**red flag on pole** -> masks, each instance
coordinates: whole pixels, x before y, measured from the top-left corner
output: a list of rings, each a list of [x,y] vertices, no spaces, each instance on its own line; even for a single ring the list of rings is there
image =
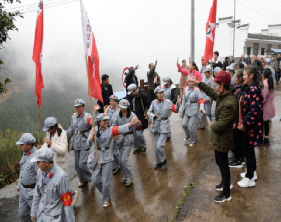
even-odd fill
[[[42,72],[42,67],[41,58],[42,54],[43,38],[43,0],[40,0],[37,11],[37,20],[36,25],[34,42],[33,55],[32,59],[36,65],[36,71],[35,90],[35,94],[37,97],[37,102],[41,107],[42,105],[42,88],[44,88]]]
[[[217,0],[213,0],[213,4],[210,10],[209,16],[206,25],[206,42],[204,58],[204,64],[211,59],[213,55],[213,51],[215,38],[216,18],[217,4]]]
[[[103,103],[101,84],[100,76],[99,71],[99,58],[97,49],[94,35],[91,26],[88,16],[83,4],[82,0],[80,2],[81,9],[82,23],[83,34],[84,40],[85,53],[87,57],[88,69],[88,76],[90,85],[89,96],[91,96],[99,100]]]

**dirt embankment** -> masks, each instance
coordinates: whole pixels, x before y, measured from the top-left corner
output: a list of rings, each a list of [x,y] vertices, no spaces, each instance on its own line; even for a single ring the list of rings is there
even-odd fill
[[[19,93],[25,91],[27,87],[27,82],[25,81],[23,81],[19,83],[9,83],[7,86],[8,90],[7,93],[5,93],[1,95],[0,96],[0,104],[7,99],[14,93]]]

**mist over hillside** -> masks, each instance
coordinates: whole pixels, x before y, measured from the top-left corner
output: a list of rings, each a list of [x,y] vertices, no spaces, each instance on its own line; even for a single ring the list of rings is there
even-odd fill
[[[22,132],[37,132],[37,108],[36,97],[34,93],[35,83],[35,66],[31,58],[27,60],[23,52],[17,51],[10,45],[4,49],[4,53],[2,71],[0,71],[0,81],[6,78],[10,78],[13,82],[7,85],[10,91],[6,94],[0,96],[0,130],[4,130],[8,128]],[[66,130],[70,125],[72,115],[75,111],[74,105],[74,101],[79,98],[83,99],[86,103],[85,111],[90,113],[90,101],[87,92],[88,88],[85,60],[81,59],[74,59],[75,63],[70,64],[76,52],[72,52],[72,55],[65,53],[64,61],[58,61],[54,58],[44,58],[43,69],[44,87],[42,90],[42,99],[43,103],[40,114],[41,128],[42,129],[44,121],[48,116],[55,116],[62,125]],[[100,75],[107,73],[110,77],[110,82],[113,86],[114,92],[124,89],[121,82],[121,75],[123,67],[114,65],[112,62],[108,65],[100,65]],[[93,98],[93,104],[96,104],[96,100]]]

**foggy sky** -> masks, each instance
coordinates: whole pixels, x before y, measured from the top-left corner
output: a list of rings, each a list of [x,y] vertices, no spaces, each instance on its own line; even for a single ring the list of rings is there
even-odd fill
[[[114,91],[122,90],[121,75],[123,68],[140,64],[140,68],[137,72],[139,79],[145,78],[149,63],[158,60],[157,72],[162,76],[170,75],[175,83],[179,82],[180,75],[177,71],[176,64],[177,56],[180,60],[189,58],[190,34],[190,1],[182,0],[169,1],[167,0],[139,1],[127,0],[113,1],[84,0],[84,4],[88,13],[96,41],[100,59],[100,74],[106,73],[110,75],[111,83],[114,87]],[[44,10],[43,72],[45,87],[55,84],[60,91],[70,90],[67,82],[77,83],[77,87],[87,86],[85,60],[82,35],[80,8],[80,3],[76,2],[67,5]],[[5,63],[1,76],[5,74],[5,68],[15,75],[25,75],[29,82],[34,85],[35,66],[32,60],[36,12],[24,15],[24,19],[18,18],[16,22],[19,32],[9,32],[11,39],[5,45],[6,49],[0,51],[2,59]],[[205,26],[213,0],[195,0],[195,60],[198,66],[205,47]],[[249,32],[257,33],[266,28],[268,24],[276,24],[281,23],[279,17],[272,19],[251,11],[240,4],[241,0],[237,0],[236,19],[242,19],[242,24],[250,23]],[[217,17],[233,16],[233,0],[218,0]],[[281,1],[273,0],[268,4],[260,0],[247,0],[248,4],[265,5],[276,12],[281,5]],[[22,0],[22,4],[5,4],[6,9],[40,2],[37,0]]]

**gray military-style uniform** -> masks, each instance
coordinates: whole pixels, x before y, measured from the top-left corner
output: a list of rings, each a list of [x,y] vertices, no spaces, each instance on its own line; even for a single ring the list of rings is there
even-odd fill
[[[35,146],[27,153],[25,151],[20,161],[20,171],[18,183],[17,187],[19,190],[19,217],[23,219],[23,221],[27,222],[31,221],[31,216],[30,216],[32,205],[34,190],[36,182],[36,179],[38,167],[36,163],[33,163],[29,161],[34,157],[36,150],[37,150]],[[24,188],[24,186],[31,186],[34,185],[34,187],[32,188]]]
[[[119,161],[119,152],[117,148],[116,141],[113,140],[112,145],[111,143],[113,155],[114,160],[113,161],[113,168],[116,169],[120,168]],[[114,110],[114,108],[109,108],[108,114],[109,118],[109,126],[112,126],[114,118],[116,118],[117,115],[119,115],[119,109],[117,106]]]
[[[120,168],[121,169],[123,173],[123,177],[127,180],[133,177],[132,176],[130,165],[128,161],[132,148],[134,144],[134,130],[136,130],[136,126],[131,126],[129,132],[128,131],[126,135],[121,135],[117,136],[117,141],[116,139],[117,146],[119,150]],[[136,116],[132,111],[131,114],[128,118],[124,113],[121,118],[118,114],[113,122],[113,126],[121,126],[123,125],[131,122],[132,118]],[[140,127],[139,121],[136,125]]]
[[[172,113],[172,111],[174,112],[178,112],[179,108],[179,107],[178,103],[176,106],[168,99],[164,99],[160,101],[158,99],[154,99],[156,100],[153,100],[149,109],[147,112],[148,117],[152,120],[152,124],[150,129],[153,134],[154,132],[154,142],[155,154],[156,162],[157,164],[162,163],[166,160],[164,149],[170,128],[169,119]],[[157,119],[153,119],[155,115],[158,115]]]
[[[186,87],[182,102],[182,111],[183,121],[182,126],[185,131],[186,138],[190,138],[191,145],[195,143],[197,127],[199,108],[202,109],[204,108],[204,103],[200,104],[200,108],[199,105],[199,100],[203,98],[202,97],[200,91],[197,87],[191,87],[193,88]]]
[[[206,114],[202,112],[200,112],[200,121],[199,128],[205,128],[206,117],[207,115],[211,122],[212,121],[212,117],[211,108],[212,107],[211,98],[208,96],[203,91],[202,90],[201,95],[205,102],[204,107],[204,108],[206,112]],[[210,86],[210,78],[204,77],[202,82],[204,82],[208,85]]]
[[[96,187],[102,194],[102,199],[103,203],[107,202],[110,197],[110,184],[112,176],[112,163],[114,159],[113,154],[112,146],[113,140],[113,131],[112,133],[114,127],[108,127],[104,130],[100,130],[100,137],[96,138],[99,157],[101,168],[100,170],[98,166],[95,152],[88,157],[88,168],[92,170],[92,180]],[[130,129],[127,124],[118,127],[118,134],[124,134],[130,132]],[[90,139],[92,135],[92,131],[91,131],[87,140],[87,144],[90,146],[95,144]],[[95,130],[97,134],[98,128],[96,125]],[[115,127],[115,131],[117,130]]]
[[[67,175],[60,167],[53,163],[53,166],[49,172],[43,172],[39,169],[37,172],[37,182],[36,187],[34,193],[31,214],[32,217],[36,217],[38,222],[45,222],[49,221],[58,222],[65,222],[63,221],[71,222],[75,221],[74,212],[72,205],[65,206],[61,198],[65,193],[70,193],[69,180]]]
[[[68,137],[72,137],[70,147],[70,149],[74,149],[75,155],[75,168],[79,178],[79,180],[82,184],[86,181],[91,181],[91,173],[88,168],[87,165],[87,161],[90,147],[86,144],[86,141],[89,135],[89,133],[91,129],[91,124],[89,124],[90,119],[92,118],[90,114],[88,113],[83,112],[80,117],[77,113],[73,114],[71,121],[71,125],[66,132]]]

